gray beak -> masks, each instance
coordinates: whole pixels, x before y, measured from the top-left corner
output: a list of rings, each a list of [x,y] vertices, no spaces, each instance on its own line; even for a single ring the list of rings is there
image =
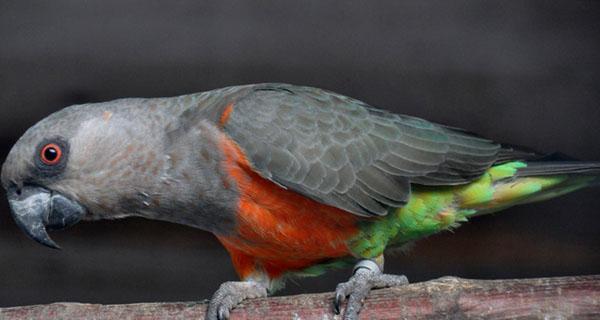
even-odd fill
[[[48,235],[47,230],[59,230],[70,226],[80,221],[86,212],[85,208],[78,203],[59,194],[51,192],[44,188],[36,186],[24,186],[19,192],[15,189],[8,190],[8,198],[14,220],[21,230],[34,240],[43,245],[56,249],[61,249]]]

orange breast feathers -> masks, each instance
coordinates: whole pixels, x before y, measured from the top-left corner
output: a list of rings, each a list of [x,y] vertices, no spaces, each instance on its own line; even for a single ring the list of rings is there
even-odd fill
[[[237,212],[237,230],[231,235],[217,237],[230,253],[235,268],[242,280],[261,267],[273,280],[287,271],[299,270],[328,259],[346,256],[350,254],[347,241],[358,232],[357,223],[358,217],[342,210],[322,204],[293,191],[287,190],[268,180],[263,178],[253,170],[243,152],[235,142],[223,134],[220,145],[225,156],[223,164],[224,168],[231,178],[236,183],[240,193]]]

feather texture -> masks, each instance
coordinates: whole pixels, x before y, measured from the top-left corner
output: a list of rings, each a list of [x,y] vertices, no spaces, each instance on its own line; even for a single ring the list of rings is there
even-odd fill
[[[432,185],[453,185],[466,183],[478,177],[496,161],[501,148],[499,144],[417,118],[396,114],[373,108],[360,101],[320,89],[280,84],[266,84],[255,86],[234,102],[233,110],[224,129],[240,146],[246,153],[254,168],[264,177],[318,201],[363,216],[386,215],[390,208],[402,207],[409,200],[411,184]]]

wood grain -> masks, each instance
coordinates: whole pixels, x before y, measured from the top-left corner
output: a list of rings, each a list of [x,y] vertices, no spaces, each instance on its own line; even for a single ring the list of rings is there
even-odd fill
[[[373,291],[366,301],[360,316],[361,319],[600,319],[600,275],[585,276],[500,280],[475,280],[447,277],[400,287],[377,290]],[[206,308],[206,301],[201,302],[147,303],[120,305],[111,305],[68,303],[58,303],[7,308],[0,309],[0,319],[119,319],[128,320],[179,319],[203,319]],[[332,312],[333,293],[320,293],[249,300],[243,303],[232,312],[231,319],[341,319]]]

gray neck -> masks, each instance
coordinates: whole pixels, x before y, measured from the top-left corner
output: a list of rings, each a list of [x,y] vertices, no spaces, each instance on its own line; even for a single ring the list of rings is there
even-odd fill
[[[145,191],[137,194],[137,211],[141,216],[191,226],[219,234],[225,234],[233,230],[235,223],[235,214],[239,193],[235,182],[223,170],[223,158],[219,145],[222,133],[211,123],[207,121],[199,121],[196,125],[169,137],[174,143],[168,145],[165,153],[166,163],[163,173],[157,177],[158,181]]]

